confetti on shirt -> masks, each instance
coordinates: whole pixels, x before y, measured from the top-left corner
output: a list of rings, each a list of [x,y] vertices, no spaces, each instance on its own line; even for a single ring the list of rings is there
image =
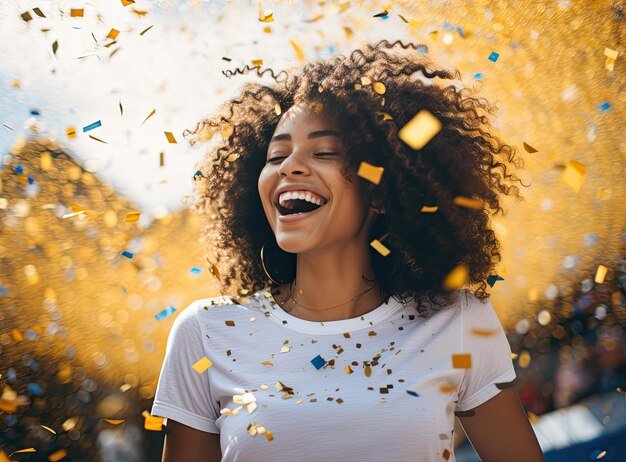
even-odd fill
[[[192,365],[192,368],[199,374],[201,374],[210,367],[212,366],[212,362],[205,356],[202,357],[202,358]]]

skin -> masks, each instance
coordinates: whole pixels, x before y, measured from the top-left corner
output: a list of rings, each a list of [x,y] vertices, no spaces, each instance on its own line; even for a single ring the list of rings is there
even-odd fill
[[[259,176],[258,187],[264,210],[279,246],[285,251],[297,254],[296,279],[296,293],[299,301],[309,309],[288,303],[289,284],[281,286],[277,302],[292,315],[306,320],[318,322],[339,320],[357,317],[383,304],[376,286],[355,302],[350,302],[331,309],[326,308],[348,300],[370,287],[360,277],[375,278],[369,255],[368,231],[376,214],[368,204],[368,184],[353,173],[346,181],[341,172],[342,156],[347,148],[339,136],[308,137],[311,132],[329,130],[336,126],[331,117],[311,111],[305,107],[295,106],[284,114],[273,135],[289,134],[291,139],[269,142],[266,159],[277,159],[266,163]],[[546,462],[515,387],[505,389],[483,404],[473,409],[475,415],[457,418],[482,462]],[[169,419],[162,462],[210,462],[222,460],[219,435],[199,431]],[[280,184],[305,183],[330,201],[315,215],[298,222],[283,223],[278,220],[279,213],[274,204],[274,192]],[[318,156],[322,152],[337,152],[337,156]]]
[[[355,318],[376,308],[383,303],[377,285],[356,301],[344,303],[371,287],[362,279],[362,275],[371,280],[375,277],[369,253],[368,231],[376,214],[367,204],[368,183],[353,172],[346,180],[341,171],[344,156],[347,148],[340,135],[309,138],[311,132],[333,129],[336,125],[330,117],[301,106],[293,106],[283,116],[275,129],[274,136],[289,134],[291,139],[270,140],[267,152],[267,163],[259,174],[258,188],[265,213],[280,248],[297,256],[295,293],[301,306],[286,302],[289,292],[289,283],[280,287],[280,295],[276,301],[292,315],[306,320],[319,322]],[[279,185],[303,183],[326,198],[328,202],[319,212],[298,222],[284,223],[279,220],[280,213],[274,204],[274,194]],[[319,156],[324,152],[333,152],[338,154]],[[340,304],[337,308],[326,309]]]

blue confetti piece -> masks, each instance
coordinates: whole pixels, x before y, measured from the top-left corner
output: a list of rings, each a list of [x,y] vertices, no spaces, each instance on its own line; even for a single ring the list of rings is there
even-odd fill
[[[603,102],[599,107],[599,109],[603,112],[611,108],[612,107],[610,103],[608,102]]]
[[[456,29],[460,36],[463,37],[464,37],[464,34],[462,28],[459,26],[457,26]]]
[[[27,383],[27,388],[32,394],[37,395],[41,395],[42,391],[41,387],[35,383],[29,383],[28,385]]]
[[[322,355],[319,355],[315,357],[311,362],[314,366],[318,370],[326,364],[326,361],[320,356]]]
[[[575,307],[574,307],[573,311],[575,315],[579,314],[581,312],[581,308],[577,306]]]
[[[8,291],[5,286],[0,286],[0,295],[4,295],[8,293]]]
[[[407,390],[407,393],[413,396],[419,397],[419,394],[413,391],[409,390]]]
[[[132,259],[134,255],[133,253],[126,251],[122,251],[121,254],[122,255],[130,259]]]
[[[474,74],[473,78],[475,79],[479,79],[485,76],[484,75],[483,73],[477,73],[475,74]]]
[[[197,267],[192,267],[190,270],[190,272],[194,273],[198,274],[196,273],[201,273],[202,271],[202,269]]]
[[[27,177],[28,184],[33,184],[35,182],[33,178],[29,177]]]
[[[167,307],[155,315],[156,320],[162,320],[166,318],[172,314],[177,310],[169,304]]]
[[[455,30],[455,28],[452,24],[447,21],[444,21],[443,26],[444,29],[449,30]]]
[[[498,60],[499,56],[500,55],[496,52],[491,52],[491,53],[488,58],[490,61],[495,62]]]
[[[38,110],[34,109],[30,111],[30,114],[36,116],[40,116],[40,112]]]
[[[123,288],[122,286],[122,291],[125,296],[127,295],[127,291],[124,286]]]
[[[100,127],[102,124],[100,120],[97,121],[82,128],[83,132],[86,132],[98,127]]]
[[[14,173],[18,174],[22,174],[24,170],[23,171],[23,166],[19,165],[14,168]]]
[[[489,275],[487,278],[487,282],[492,288],[496,281],[500,280],[504,280],[504,278],[503,278],[498,275]]]

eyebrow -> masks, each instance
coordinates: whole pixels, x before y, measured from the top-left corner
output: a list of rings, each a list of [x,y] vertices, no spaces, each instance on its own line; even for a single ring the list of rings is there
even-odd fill
[[[311,139],[328,136],[333,136],[337,137],[341,139],[340,135],[337,131],[330,129],[325,130],[315,131],[309,133],[307,139]],[[291,140],[291,135],[287,133],[283,134],[274,135],[270,141],[271,142],[285,140]]]

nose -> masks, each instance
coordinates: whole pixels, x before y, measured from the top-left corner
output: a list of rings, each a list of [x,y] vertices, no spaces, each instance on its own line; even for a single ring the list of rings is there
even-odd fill
[[[290,173],[296,174],[297,173],[304,173],[308,172],[309,168],[308,163],[305,157],[305,153],[300,151],[295,150],[282,161],[278,170],[279,175],[286,175]]]

